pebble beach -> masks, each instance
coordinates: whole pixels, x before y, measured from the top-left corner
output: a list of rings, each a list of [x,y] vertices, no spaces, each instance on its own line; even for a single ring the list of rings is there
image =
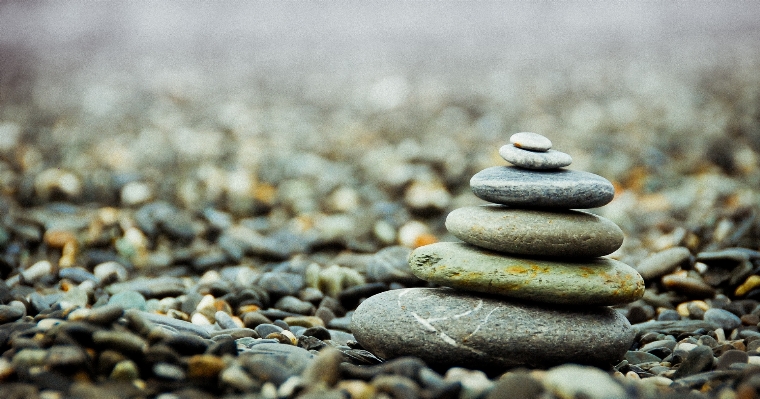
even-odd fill
[[[760,398],[760,35],[757,5],[491,3],[331,4],[72,2],[0,2],[0,398],[341,398],[345,399],[650,398]],[[516,271],[527,262],[544,273],[482,281],[491,261]],[[572,198],[561,198],[554,175],[585,184]],[[597,267],[616,275],[587,272]]]

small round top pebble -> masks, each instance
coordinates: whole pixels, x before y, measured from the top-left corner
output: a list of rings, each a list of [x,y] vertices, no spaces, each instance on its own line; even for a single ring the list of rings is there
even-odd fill
[[[516,147],[526,150],[544,152],[552,148],[552,142],[547,138],[540,134],[529,132],[520,132],[513,134],[510,138],[510,143]]]

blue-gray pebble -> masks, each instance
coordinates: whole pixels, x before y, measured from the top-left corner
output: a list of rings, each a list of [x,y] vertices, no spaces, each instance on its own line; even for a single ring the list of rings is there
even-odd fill
[[[539,172],[508,166],[498,166],[485,169],[475,174],[470,181],[470,186],[474,194],[480,198],[490,202],[519,207],[538,208],[571,209],[580,209],[600,207],[610,202],[614,195],[614,187],[607,179],[592,173],[562,169]]]
[[[529,169],[542,170],[555,169],[568,166],[573,162],[571,156],[563,152],[552,150],[548,150],[544,152],[538,152],[522,149],[510,144],[503,146],[498,150],[503,159],[519,167]]]
[[[711,322],[717,324],[727,332],[729,332],[735,328],[739,327],[742,324],[741,319],[734,314],[728,311],[723,309],[711,308],[706,311],[703,317],[703,320]]]

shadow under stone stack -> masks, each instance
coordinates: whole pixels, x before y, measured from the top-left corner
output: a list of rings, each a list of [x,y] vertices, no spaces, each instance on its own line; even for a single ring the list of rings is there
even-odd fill
[[[513,165],[487,168],[472,177],[470,184],[475,195],[494,204],[460,208],[450,213],[446,221],[447,230],[465,242],[443,242],[417,248],[410,256],[410,265],[415,275],[422,279],[451,288],[411,288],[384,292],[368,299],[357,308],[353,316],[352,329],[356,338],[365,348],[382,357],[418,356],[434,367],[460,366],[492,370],[503,370],[515,366],[547,367],[568,362],[609,366],[621,358],[634,340],[634,332],[627,320],[608,306],[628,303],[641,298],[644,292],[644,281],[633,268],[621,262],[604,257],[622,246],[623,232],[612,221],[578,209],[599,207],[613,200],[614,188],[609,181],[592,173],[562,169],[573,161],[569,155],[552,149],[549,139],[534,133],[517,133],[498,152]]]

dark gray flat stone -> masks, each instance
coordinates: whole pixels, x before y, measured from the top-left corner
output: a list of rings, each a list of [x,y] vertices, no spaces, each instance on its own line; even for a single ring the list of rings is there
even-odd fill
[[[614,195],[614,188],[610,182],[603,177],[587,172],[562,169],[538,172],[509,166],[498,166],[485,169],[475,174],[470,181],[470,186],[474,194],[480,198],[490,202],[519,207],[571,209],[578,208],[582,209],[600,207],[610,202]]]
[[[500,205],[487,205],[457,208],[446,217],[446,229],[460,239],[471,244],[496,251],[515,254],[562,257],[569,258],[595,257],[607,255],[618,249],[623,243],[624,235],[621,229],[613,222],[605,218],[581,211],[550,211],[518,209]]]
[[[633,342],[634,332],[627,320],[615,310],[605,307],[576,307],[556,308],[474,295],[448,289],[411,288],[383,292],[364,301],[355,311],[351,328],[357,340],[364,348],[385,359],[407,356],[416,356],[437,367],[459,366],[472,368],[501,370],[517,366],[546,367],[570,362],[588,364],[613,364],[619,361]]]

